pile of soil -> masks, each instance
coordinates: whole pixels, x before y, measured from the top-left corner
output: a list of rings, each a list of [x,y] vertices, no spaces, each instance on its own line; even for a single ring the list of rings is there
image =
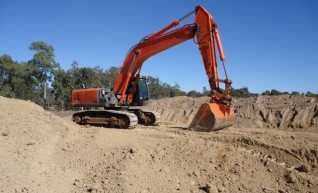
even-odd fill
[[[318,99],[315,97],[309,97],[298,95],[280,95],[278,96],[261,96],[235,100],[234,104],[234,108],[237,114],[237,118],[236,127],[248,127],[271,128],[318,128]]]
[[[0,97],[0,192],[126,192],[130,193],[173,192],[213,193],[218,192],[261,192],[266,193],[303,192],[312,193],[317,192],[318,186],[317,174],[318,170],[318,134],[316,125],[316,106],[313,111],[311,129],[296,128],[297,115],[292,119],[295,126],[288,125],[285,127],[296,127],[291,130],[276,124],[271,127],[269,118],[262,122],[264,128],[252,128],[260,113],[254,113],[242,110],[243,106],[263,113],[265,117],[275,115],[275,111],[285,112],[266,98],[259,99],[255,98],[247,99],[253,102],[235,100],[235,106],[238,116],[237,120],[242,122],[230,128],[214,132],[204,133],[186,130],[186,126],[195,110],[208,98],[194,99],[183,97],[153,101],[148,107],[158,111],[164,120],[165,124],[150,127],[140,126],[132,130],[112,129],[100,127],[80,126],[72,122],[69,115],[60,117],[44,110],[32,102]],[[291,111],[304,109],[311,113],[310,108],[318,103],[309,98],[300,99],[308,102],[304,104],[291,98],[286,98],[276,104],[282,104],[295,100],[295,107]],[[312,116],[309,112],[300,122],[304,124]],[[282,113],[283,119],[276,120],[288,120],[286,115]],[[243,117],[240,112],[246,112]]]
[[[202,104],[204,103],[208,103],[210,101],[210,97],[203,97],[195,98],[184,96],[180,96],[178,97],[166,98],[157,100],[153,100],[149,102],[146,106],[142,107],[144,109],[150,110],[158,112],[161,116],[161,123],[164,124],[173,124],[177,125],[188,126],[191,122],[193,118]]]
[[[236,115],[236,121],[233,127],[246,128],[283,128],[281,129],[290,128],[318,128],[318,99],[315,97],[309,97],[297,95],[280,95],[278,96],[261,96],[238,99],[233,99],[232,105]],[[168,124],[178,124],[189,125],[202,103],[207,103],[210,101],[210,97],[191,98],[191,97],[182,96],[178,97],[156,100],[152,101],[144,108],[153,110],[158,112],[161,114],[162,122]]]

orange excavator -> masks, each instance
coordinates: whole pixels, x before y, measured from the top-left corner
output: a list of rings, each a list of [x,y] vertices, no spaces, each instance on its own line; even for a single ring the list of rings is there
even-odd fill
[[[92,88],[73,90],[71,101],[73,107],[103,107],[103,110],[90,110],[78,112],[73,114],[73,121],[79,124],[103,125],[108,127],[133,128],[138,124],[151,125],[157,125],[160,121],[160,115],[155,112],[143,110],[129,107],[133,106],[141,106],[150,100],[146,79],[140,76],[140,72],[144,61],[154,55],[188,40],[193,39],[198,46],[201,54],[211,90],[211,101],[202,105],[189,126],[190,130],[201,131],[212,131],[221,129],[232,125],[235,117],[233,109],[231,107],[231,85],[232,81],[228,79],[224,62],[225,59],[219,33],[218,28],[212,16],[201,6],[197,6],[194,11],[175,21],[159,31],[152,34],[144,38],[130,49],[120,70],[120,72],[113,86],[109,87]],[[226,78],[222,79],[219,78],[217,62],[217,49],[222,62]],[[195,13],[195,22],[173,30],[180,22]],[[219,87],[220,82],[225,84],[224,91]]]

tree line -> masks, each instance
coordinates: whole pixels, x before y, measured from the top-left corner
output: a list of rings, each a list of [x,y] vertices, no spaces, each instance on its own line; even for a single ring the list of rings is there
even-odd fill
[[[30,51],[34,52],[33,57],[27,61],[20,62],[14,61],[11,56],[4,54],[0,56],[0,96],[29,100],[43,106],[53,106],[59,109],[70,109],[70,103],[71,91],[74,89],[88,87],[109,86],[113,85],[121,68],[113,66],[106,70],[98,66],[92,67],[79,67],[78,62],[73,61],[69,70],[62,69],[60,64],[55,60],[54,47],[42,41],[38,41],[32,43],[29,47]],[[161,82],[159,78],[148,76],[148,84],[151,98],[156,99],[179,96],[186,96],[193,97],[208,96],[211,92],[204,86],[201,92],[193,90],[186,92],[181,90],[179,84],[170,85],[170,84]],[[259,95],[249,91],[247,87],[236,89],[232,88],[232,96],[238,98],[255,96]],[[272,95],[289,94],[286,92],[281,92],[274,89],[273,90],[263,92],[262,95]],[[294,91],[290,94],[296,95],[317,96],[317,95],[309,91],[305,94]]]

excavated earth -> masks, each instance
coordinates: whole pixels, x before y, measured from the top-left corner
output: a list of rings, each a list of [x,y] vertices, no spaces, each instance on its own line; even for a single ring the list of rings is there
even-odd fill
[[[300,192],[305,193],[318,193],[318,99],[301,96],[282,95],[273,97],[265,96],[234,100],[233,105],[237,116],[235,124],[231,127],[219,131],[207,133],[188,131],[187,127],[195,113],[202,103],[210,101],[207,97],[198,98],[180,97],[152,101],[145,108],[156,111],[161,114],[162,122],[160,126],[139,126],[133,130],[112,129],[100,127],[84,126],[77,125],[70,120],[72,112],[48,112],[32,102],[0,97],[0,192],[55,192],[59,193],[68,192],[104,192],[155,193],[167,192],[214,193],[218,192],[227,193],[237,192],[286,193]]]

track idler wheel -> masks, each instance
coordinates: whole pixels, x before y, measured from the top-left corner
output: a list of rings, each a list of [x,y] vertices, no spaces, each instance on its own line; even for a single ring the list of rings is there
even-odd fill
[[[118,117],[118,127],[124,129],[128,128],[130,125],[130,123],[129,118],[128,118],[124,116],[120,116],[122,117]]]
[[[147,125],[152,125],[156,122],[156,118],[154,114],[150,113],[144,113],[144,125],[149,126]]]
[[[77,124],[81,124],[82,120],[80,116],[74,116],[73,119],[73,121],[77,123]]]
[[[200,108],[191,123],[189,127],[189,129],[196,131],[200,131],[207,132],[218,130],[228,127],[232,126],[234,122],[235,118],[234,112],[232,108],[228,108],[222,105],[214,103],[204,103]]]

